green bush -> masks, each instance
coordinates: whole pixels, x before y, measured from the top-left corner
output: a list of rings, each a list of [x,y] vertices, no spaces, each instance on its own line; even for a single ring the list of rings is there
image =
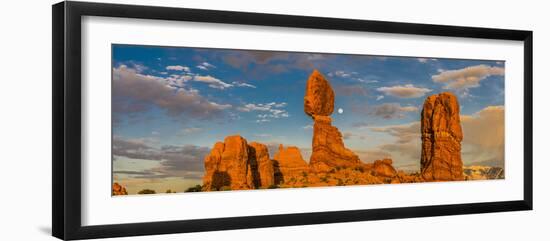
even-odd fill
[[[186,192],[201,192],[202,190],[202,186],[200,185],[195,185],[197,186],[189,187],[189,188],[184,191]]]
[[[153,190],[149,189],[144,189],[140,191],[139,190],[138,194],[155,194],[157,193]]]

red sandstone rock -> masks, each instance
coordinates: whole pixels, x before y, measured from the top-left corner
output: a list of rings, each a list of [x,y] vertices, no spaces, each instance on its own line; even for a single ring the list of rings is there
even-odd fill
[[[275,184],[274,173],[274,166],[272,160],[270,159],[268,149],[266,145],[259,143],[253,142],[249,144],[249,154],[250,162],[252,167],[255,184],[257,186],[265,188]]]
[[[384,159],[382,160],[376,160],[374,163],[373,167],[373,171],[375,176],[386,177],[393,177],[398,173],[392,165],[392,160],[390,159]]]
[[[232,190],[251,189],[255,188],[252,170],[249,159],[249,147],[246,140],[239,135],[225,137],[224,143],[220,142],[216,143],[210,154],[205,157],[205,175],[203,178],[203,190],[218,190],[228,188]]]
[[[421,116],[422,151],[421,152],[421,173],[423,178],[427,181],[437,181],[464,180],[463,171],[463,164],[461,158],[461,142],[463,138],[462,130],[460,125],[459,104],[457,98],[451,93],[445,92],[440,94],[430,96],[425,100]]]
[[[294,177],[295,178],[303,175],[304,171],[306,174],[309,170],[308,165],[302,157],[300,150],[296,146],[291,146],[284,148],[282,144],[280,144],[278,152],[274,156],[274,160],[275,178],[277,184],[287,182]]]
[[[114,183],[113,184],[112,190],[112,194],[113,196],[120,195],[128,195],[127,191],[126,190],[123,186],[116,182]]]
[[[331,125],[331,118],[328,116],[314,116],[314,122],[312,146],[312,154],[310,160],[310,165],[315,172],[326,172],[336,167],[353,167],[361,164],[361,163],[357,155],[345,147],[341,134],[337,128]]]
[[[330,84],[319,71],[315,70],[310,75],[306,85],[306,90],[304,98],[304,109],[305,113],[312,117],[315,115],[319,115],[328,116],[333,112],[334,108],[334,92]]]

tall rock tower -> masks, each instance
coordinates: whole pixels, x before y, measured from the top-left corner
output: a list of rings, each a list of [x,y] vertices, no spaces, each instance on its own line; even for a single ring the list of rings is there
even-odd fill
[[[421,130],[422,140],[421,163],[421,173],[423,178],[427,181],[443,181],[464,180],[463,171],[463,164],[461,158],[461,143],[463,136],[460,120],[460,107],[456,96],[449,92],[442,93],[430,96],[425,100],[421,116]]]
[[[350,167],[355,166],[361,163],[357,155],[345,147],[341,134],[338,129],[331,124],[332,120],[330,116],[334,109],[334,102],[335,94],[330,84],[319,71],[314,70],[307,81],[306,90],[304,98],[304,112],[314,120],[312,147],[312,154],[310,160],[310,165],[313,171],[318,172],[328,172],[335,167]]]

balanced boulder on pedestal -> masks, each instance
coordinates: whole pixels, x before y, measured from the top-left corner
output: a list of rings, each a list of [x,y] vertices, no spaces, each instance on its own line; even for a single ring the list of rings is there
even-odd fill
[[[310,166],[314,172],[328,172],[337,167],[342,167],[346,168],[355,166],[361,163],[357,155],[345,147],[342,136],[338,129],[332,125],[330,116],[334,109],[334,92],[328,80],[318,71],[314,70],[308,79],[306,86],[306,90],[304,98],[304,112],[314,120],[312,147],[312,154],[310,160]]]

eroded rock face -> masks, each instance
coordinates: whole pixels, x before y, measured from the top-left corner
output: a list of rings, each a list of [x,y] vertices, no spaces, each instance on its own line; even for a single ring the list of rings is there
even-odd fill
[[[249,156],[254,178],[255,185],[261,187],[266,188],[271,186],[275,184],[274,175],[274,169],[272,160],[270,159],[268,149],[266,145],[257,142],[249,143]]]
[[[460,123],[459,106],[458,99],[451,93],[446,92],[430,96],[425,100],[421,116],[421,129],[422,139],[421,162],[421,173],[423,178],[427,181],[439,181],[464,180],[463,171],[463,164],[461,158],[461,143],[463,135]]]
[[[120,195],[128,195],[127,191],[126,190],[123,186],[116,182],[114,183],[113,184],[112,190],[112,194],[113,196]]]
[[[229,176],[228,178],[227,173],[223,179],[218,167],[220,166],[221,158],[223,152],[226,145],[222,142],[217,142],[211,150],[209,154],[204,158],[205,173],[203,177],[203,189],[208,191],[213,190],[217,190],[223,186],[228,186],[230,183]]]
[[[330,84],[319,71],[315,70],[310,75],[306,85],[306,90],[304,98],[304,109],[305,113],[312,117],[315,115],[327,116],[333,113],[334,107],[334,99],[335,97],[334,92]]]
[[[220,142],[216,143],[210,154],[205,157],[205,175],[203,178],[203,189],[208,190],[218,190],[228,188],[232,190],[253,189],[255,188],[252,167],[249,158],[249,147],[246,140],[240,136],[236,135],[226,137],[223,143]]]
[[[373,165],[373,171],[375,176],[386,177],[393,177],[397,175],[397,171],[395,169],[392,165],[393,160],[389,159],[384,159],[382,160],[376,160]]]
[[[224,142],[217,142],[212,149],[209,155],[205,156],[205,174],[203,178],[203,191],[220,190],[237,190],[261,188],[265,188],[269,187],[275,183],[273,162],[270,158],[267,146],[261,143],[253,142],[248,144],[246,139],[240,136],[236,135],[226,137]]]
[[[315,116],[314,121],[312,147],[312,154],[310,160],[310,165],[315,171],[322,172],[326,172],[335,167],[352,167],[361,163],[357,155],[345,147],[342,136],[338,129],[331,125],[331,118],[328,116]]]
[[[275,154],[273,159],[275,175],[275,183],[278,184],[290,181],[290,179],[302,176],[305,171],[306,174],[309,170],[308,164],[306,162],[302,157],[301,153],[298,147],[293,146],[285,147],[281,144],[277,153]]]

